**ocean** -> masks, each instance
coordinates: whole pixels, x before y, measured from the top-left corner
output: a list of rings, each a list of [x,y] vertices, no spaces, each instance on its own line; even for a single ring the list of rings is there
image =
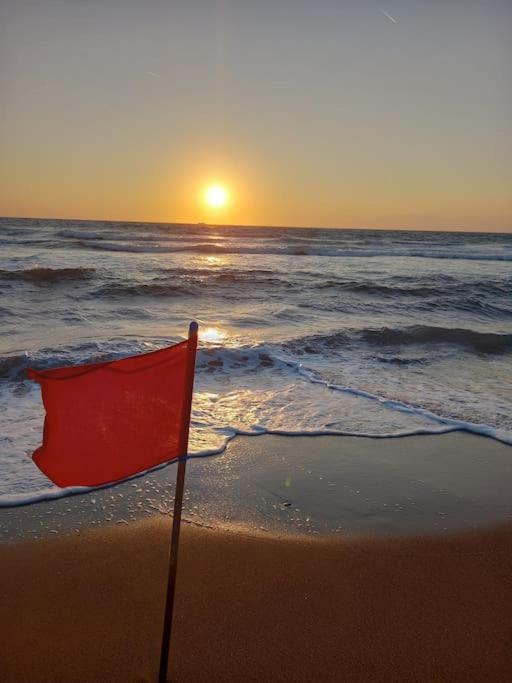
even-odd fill
[[[228,440],[240,434],[338,434],[383,437],[466,430],[512,444],[512,234],[273,228],[3,218],[0,227],[0,505],[11,506],[71,493],[54,487],[33,464],[30,456],[41,440],[43,416],[39,387],[25,378],[27,367],[44,368],[118,358],[157,349],[184,338],[191,318],[199,321],[202,336],[199,349],[190,446],[192,455],[211,456],[222,452]]]

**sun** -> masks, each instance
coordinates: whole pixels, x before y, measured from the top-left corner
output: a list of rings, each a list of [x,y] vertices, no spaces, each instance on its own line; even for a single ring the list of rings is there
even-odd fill
[[[208,205],[213,208],[219,208],[225,206],[228,200],[228,193],[226,189],[220,185],[216,184],[208,187],[205,193],[205,200]]]

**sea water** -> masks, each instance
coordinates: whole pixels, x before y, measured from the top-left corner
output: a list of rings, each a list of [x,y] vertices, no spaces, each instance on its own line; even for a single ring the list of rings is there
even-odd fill
[[[32,463],[30,455],[41,441],[43,414],[39,387],[25,378],[27,367],[45,368],[111,359],[158,349],[185,337],[190,319],[199,320],[202,335],[198,357],[190,443],[192,455],[218,455],[237,434],[343,434],[388,437],[464,429],[512,444],[512,234],[270,228],[0,218],[0,505],[13,505],[70,493],[53,486]]]

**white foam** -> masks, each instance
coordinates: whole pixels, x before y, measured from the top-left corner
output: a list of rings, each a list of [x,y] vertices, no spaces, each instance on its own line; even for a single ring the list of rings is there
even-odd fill
[[[512,434],[505,430],[498,429],[485,424],[450,418],[442,416],[420,407],[409,405],[400,401],[393,400],[359,389],[328,382],[314,377],[314,374],[310,371],[301,367],[300,372],[312,382],[323,384],[326,388],[374,401],[387,408],[411,415],[418,416],[447,427],[441,431],[465,431],[489,437],[507,444],[512,445]],[[398,434],[393,434],[389,436],[401,436]]]

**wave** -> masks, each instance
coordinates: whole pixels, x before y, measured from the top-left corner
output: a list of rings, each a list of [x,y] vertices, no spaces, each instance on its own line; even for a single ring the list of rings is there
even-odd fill
[[[488,332],[481,332],[469,329],[437,327],[433,326],[414,325],[402,328],[383,327],[379,328],[353,329],[325,334],[307,336],[285,342],[282,346],[287,350],[299,354],[319,354],[338,349],[345,346],[363,343],[373,346],[384,347],[393,347],[409,345],[450,345],[464,348],[477,353],[494,354],[512,352],[512,334],[503,334]]]
[[[288,369],[299,364],[302,356],[327,354],[363,344],[384,349],[412,345],[428,346],[446,344],[483,354],[498,354],[512,352],[512,334],[502,334],[464,329],[416,325],[402,328],[383,327],[379,328],[350,329],[323,334],[305,336],[289,340],[278,345],[267,345],[228,347],[205,345],[198,349],[197,368],[208,373],[242,368],[249,371],[272,367]],[[0,356],[0,375],[15,380],[24,379],[26,369],[30,367],[46,368],[84,363],[105,361],[157,349],[174,342],[169,339],[146,340],[123,337],[101,342],[85,342],[58,348],[46,348],[33,352],[20,352]],[[428,356],[410,359],[395,355],[391,357],[377,355],[372,357],[379,362],[399,365],[424,364],[430,361]]]
[[[460,295],[466,299],[471,294],[478,296],[486,295],[497,296],[512,295],[512,280],[468,282],[452,279],[452,282],[447,282],[436,284],[425,284],[419,281],[409,283],[392,283],[366,282],[358,280],[334,279],[323,280],[312,285],[315,289],[333,289],[338,291],[358,293],[366,295],[397,297],[398,296],[423,298],[444,296],[449,297]]]
[[[66,238],[66,246],[70,245],[67,240],[74,240],[87,242],[106,241],[104,248],[108,250],[115,250],[116,245],[121,251],[128,250],[133,243],[142,242],[144,247],[144,242],[161,242],[164,249],[171,249],[175,244],[179,250],[181,243],[196,242],[203,240],[214,240],[225,239],[214,233],[194,233],[189,230],[179,231],[157,230],[153,228],[149,231],[145,229],[131,234],[121,227],[114,229],[97,231],[83,230],[61,230],[54,234],[58,237]],[[152,249],[151,245],[147,247],[148,251]]]
[[[436,344],[446,344],[464,347],[476,352],[490,354],[512,351],[512,334],[503,334],[487,332],[479,332],[474,330],[458,328],[449,328],[430,326],[416,325],[401,329],[384,327],[376,330],[365,330],[360,335],[361,339],[367,343],[382,346],[399,346],[409,344],[431,345]]]
[[[275,286],[290,289],[296,289],[300,287],[300,283],[294,282],[289,273],[268,269],[250,269],[244,270],[237,268],[212,268],[180,269],[166,269],[162,272],[187,283],[201,286],[204,294],[204,286],[220,285],[220,286],[237,284],[249,286],[252,294],[255,287]]]
[[[164,283],[149,283],[131,284],[115,283],[104,285],[96,290],[96,295],[103,297],[119,297],[150,296],[156,297],[163,296],[168,296],[205,294],[194,287],[185,283],[182,284]]]
[[[74,230],[61,230],[56,233],[57,236],[82,240],[101,240],[105,239],[106,235],[99,232],[86,231]]]
[[[373,403],[388,411],[404,414],[410,418],[400,424],[387,418],[381,424],[387,425],[386,430],[372,429],[370,422],[362,428],[356,424],[344,426],[343,416],[325,414],[322,422],[311,425],[291,423],[282,428],[268,424],[255,423],[239,424],[235,416],[231,421],[229,414],[208,425],[208,413],[199,409],[193,417],[193,428],[208,428],[222,438],[216,440],[216,445],[197,445],[189,457],[204,457],[221,453],[231,439],[239,435],[256,436],[262,434],[276,434],[290,436],[308,436],[325,435],[380,438],[398,438],[415,435],[431,435],[457,431],[463,431],[489,437],[507,444],[512,444],[512,434],[503,429],[450,416],[441,415],[425,408],[351,386],[338,384],[327,381],[299,363],[286,361],[270,347],[214,347],[200,348],[198,356],[198,377],[204,381],[208,374],[222,372],[232,377],[237,368],[261,378],[262,371],[280,372],[296,386],[297,381],[322,387],[329,392],[339,393]],[[25,489],[18,493],[7,493],[0,497],[0,507],[7,507],[84,492],[92,489],[77,487],[65,489],[44,489],[39,488],[32,491]],[[54,351],[46,350],[46,361],[51,365],[73,358],[74,362],[89,360],[94,344],[83,344]],[[21,354],[0,360],[20,367],[42,362],[42,351],[38,359]],[[104,355],[107,351],[115,356],[121,355],[122,343],[132,345],[131,352],[148,349],[133,348],[135,342],[112,340],[103,350]],[[310,401],[316,403],[323,398],[316,393],[311,395]],[[274,384],[278,394],[282,387]],[[424,424],[417,424],[420,417]],[[278,400],[276,407],[283,405]],[[363,404],[362,410],[368,410]]]
[[[33,367],[40,369],[114,360],[127,355],[145,352],[152,349],[145,348],[141,343],[132,343],[128,340],[112,340],[104,344],[93,342],[87,342],[56,348],[45,348],[35,351],[16,352],[0,356],[0,377],[13,381],[26,380],[26,370]]]
[[[247,294],[253,296],[255,287],[274,287],[290,289],[298,287],[285,276],[273,275],[271,271],[251,271],[247,272],[225,269],[219,271],[203,269],[177,269],[170,272],[169,277],[161,277],[139,283],[118,281],[109,283],[99,287],[96,291],[97,295],[106,297],[139,296],[204,296],[218,287],[223,298],[229,298],[233,295],[232,285],[239,285],[235,295],[240,296],[242,287],[247,286]]]
[[[32,352],[24,351],[0,356],[0,376],[17,381],[26,379],[26,369],[33,367],[42,369],[96,362],[111,361],[129,355],[133,355],[159,349],[175,341],[167,339],[153,340],[149,343],[139,339],[115,338],[103,343],[85,342],[54,348],[45,348]],[[278,368],[287,369],[295,367],[295,363],[275,355],[272,347],[263,346],[250,346],[231,347],[213,346],[203,346],[198,349],[196,365],[198,370],[209,374],[213,372],[224,372],[240,369],[251,371],[267,368]]]
[[[406,257],[428,259],[441,259],[491,261],[512,262],[512,254],[498,253],[490,253],[486,251],[464,253],[459,250],[450,252],[446,250],[442,251],[435,249],[430,251],[426,248],[421,250],[399,249],[371,249],[361,248],[351,249],[311,246],[307,244],[299,245],[281,244],[252,245],[224,244],[201,242],[196,244],[154,245],[127,243],[122,244],[113,242],[86,240],[78,242],[85,248],[107,251],[118,251],[132,253],[178,253],[185,252],[205,254],[256,254],[310,256],[319,256],[353,258],[391,257]],[[198,238],[189,238],[192,243]]]
[[[27,269],[11,270],[0,269],[0,280],[11,281],[24,281],[36,283],[52,283],[64,280],[82,280],[91,278],[95,272],[95,268],[71,267],[60,268],[38,267],[35,267]]]
[[[489,317],[501,320],[512,317],[512,291],[508,296],[508,300],[504,297],[496,298],[494,302],[488,300],[487,296],[483,293],[461,295],[456,297],[448,295],[444,296],[439,294],[428,299],[419,300],[414,302],[413,308],[420,313],[425,312],[438,311],[444,311],[451,313],[458,311],[487,318]],[[494,303],[497,299],[501,305]]]
[[[66,229],[56,233],[57,236],[80,241],[96,241],[111,240],[114,242],[120,242],[119,246],[121,250],[128,250],[129,245],[125,245],[129,238],[125,231],[117,233],[115,232],[100,232]],[[141,234],[140,232],[133,236],[133,241],[138,242],[158,242],[197,241],[197,236],[187,235],[165,234]],[[106,243],[105,248],[111,250],[117,245],[110,243]]]
[[[396,297],[397,296],[407,296],[420,297],[431,296],[442,292],[445,290],[436,287],[412,286],[399,287],[391,285],[376,283],[356,281],[332,279],[328,279],[313,285],[314,289],[334,289],[338,291],[354,293],[360,293],[366,295],[380,295]]]

